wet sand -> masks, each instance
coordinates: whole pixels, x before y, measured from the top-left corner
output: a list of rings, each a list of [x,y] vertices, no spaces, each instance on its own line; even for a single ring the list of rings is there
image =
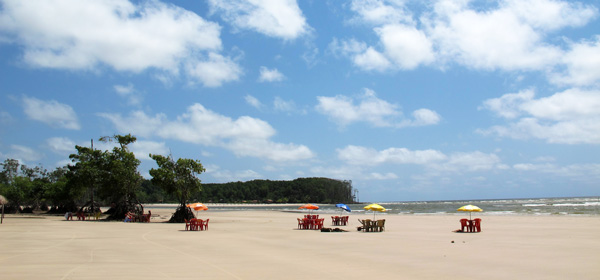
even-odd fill
[[[151,209],[153,214],[151,223],[132,223],[97,221],[65,221],[62,216],[33,215],[7,215],[0,229],[0,271],[3,279],[292,279],[577,279],[598,279],[600,272],[600,218],[571,216],[489,216],[477,214],[482,220],[482,233],[456,233],[461,215],[377,215],[386,219],[386,231],[378,233],[357,232],[358,219],[373,218],[372,214],[350,214],[350,226],[340,227],[349,231],[328,233],[309,230],[298,230],[296,218],[303,217],[301,213],[269,211],[204,211],[199,213],[200,218],[210,218],[209,230],[196,232],[184,231],[184,224],[166,223],[173,209]],[[325,227],[331,227],[330,214],[316,213],[325,219]]]

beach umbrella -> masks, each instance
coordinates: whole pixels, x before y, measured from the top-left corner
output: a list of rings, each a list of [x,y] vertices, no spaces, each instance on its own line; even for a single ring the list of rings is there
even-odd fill
[[[345,204],[340,204],[342,203],[334,205],[336,206],[336,207],[341,209],[343,213],[344,210],[348,212],[351,212],[351,209]]]
[[[192,209],[196,210],[196,216],[198,215],[198,211],[202,210],[204,211],[208,210],[208,207],[205,205],[201,203],[194,203],[190,204],[187,204],[186,206]]]
[[[301,206],[297,209],[308,209],[309,211],[310,214],[312,210],[317,210],[320,208],[316,205],[310,204],[306,204]]]
[[[378,212],[385,212],[386,210],[385,208],[378,204],[371,204],[364,207],[365,210],[369,210],[373,211],[374,215],[374,220],[375,218],[375,213]]]
[[[471,213],[474,212],[480,212],[484,211],[480,208],[476,206],[472,205],[466,205],[457,209],[457,211],[462,211],[469,212],[470,218],[471,220]]]

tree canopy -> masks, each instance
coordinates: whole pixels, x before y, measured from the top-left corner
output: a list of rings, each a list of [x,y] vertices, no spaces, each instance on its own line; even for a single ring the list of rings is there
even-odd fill
[[[162,187],[168,193],[175,194],[179,201],[179,206],[176,212],[170,220],[172,222],[183,222],[184,219],[189,219],[194,216],[186,206],[192,193],[201,191],[201,181],[197,176],[205,171],[199,160],[179,158],[176,162],[170,157],[166,157],[161,155],[151,155],[149,156],[157,162],[158,169],[151,169],[149,173],[152,177],[152,183]]]

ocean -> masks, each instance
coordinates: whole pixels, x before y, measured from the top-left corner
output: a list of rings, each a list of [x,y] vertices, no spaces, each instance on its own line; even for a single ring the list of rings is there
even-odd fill
[[[466,215],[456,210],[462,206],[470,204],[475,205],[483,209],[482,215],[575,215],[600,216],[600,197],[564,197],[560,198],[542,198],[508,199],[466,200],[438,201],[376,202],[388,210],[377,215],[394,215],[445,214]],[[209,211],[240,211],[265,210],[295,212],[309,212],[305,210],[298,210],[299,204],[207,204]],[[317,204],[321,209],[312,211],[315,214],[331,214],[342,213],[340,208],[336,208],[334,204]],[[369,203],[361,203],[357,204],[348,204],[353,214],[365,214],[363,207]],[[161,205],[155,204],[150,207],[174,207],[174,205]]]

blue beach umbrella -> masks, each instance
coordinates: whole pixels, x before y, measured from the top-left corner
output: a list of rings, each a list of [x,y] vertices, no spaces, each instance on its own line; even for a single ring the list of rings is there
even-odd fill
[[[341,204],[342,203],[334,205],[338,208],[342,208],[340,209],[344,210],[348,212],[351,212],[351,209],[345,204]]]

